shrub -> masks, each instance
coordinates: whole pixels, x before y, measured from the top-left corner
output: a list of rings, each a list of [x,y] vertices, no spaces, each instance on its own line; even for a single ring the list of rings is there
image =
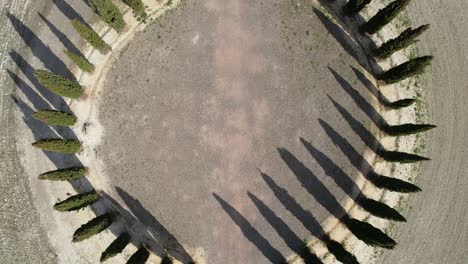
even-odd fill
[[[99,200],[100,196],[94,190],[92,191],[75,195],[70,197],[63,201],[59,202],[54,205],[54,209],[58,211],[64,212],[67,211],[76,211],[89,205],[91,205],[98,200]]]
[[[350,16],[359,13],[365,6],[371,2],[371,0],[350,0],[343,8],[343,14],[347,16]]]
[[[410,99],[403,99],[392,102],[389,102],[385,103],[385,106],[392,109],[399,109],[410,106],[411,105],[415,102],[416,102],[416,99],[408,98]]]
[[[79,228],[77,229],[73,235],[72,243],[73,242],[79,242],[87,239],[93,236],[98,234],[106,229],[112,224],[113,220],[113,215],[109,213],[106,213],[95,218],[84,224]]]
[[[32,116],[37,119],[41,121],[50,125],[63,126],[71,126],[75,124],[76,122],[76,117],[72,114],[70,113],[53,110],[46,109],[42,109],[34,113],[33,114]]]
[[[415,29],[409,28],[404,31],[396,38],[389,40],[381,45],[380,47],[370,52],[375,57],[381,59],[385,59],[391,56],[395,52],[399,50],[403,49],[417,42],[417,37],[419,36],[431,26],[428,25],[424,25]]]
[[[325,236],[323,240],[327,247],[327,248],[331,254],[333,254],[338,261],[344,264],[359,264],[355,256],[346,250],[343,245],[331,239],[327,236]]]
[[[41,180],[62,181],[66,181],[78,179],[84,177],[87,173],[87,168],[83,167],[70,167],[68,168],[60,169],[43,173],[39,175],[39,179]]]
[[[346,226],[357,238],[361,240],[365,243],[372,246],[376,246],[389,249],[393,249],[397,243],[381,230],[368,223],[347,217],[344,217],[343,222]]]
[[[125,22],[121,13],[119,9],[113,4],[111,0],[89,0],[89,4],[94,10],[101,18],[101,19],[118,32],[121,32],[125,26]]]
[[[54,152],[56,152],[68,154],[72,154],[80,151],[81,147],[81,143],[77,140],[73,139],[44,139],[31,144],[33,145],[32,146],[39,148],[45,151]]]
[[[94,65],[89,62],[85,57],[79,55],[67,50],[64,50],[64,52],[70,60],[71,60],[82,70],[86,72],[92,72],[94,69]]]
[[[378,79],[388,84],[396,83],[402,80],[413,76],[422,73],[426,67],[430,64],[433,57],[431,56],[425,56],[416,58],[392,68],[378,76]]]
[[[401,221],[406,222],[406,220],[399,212],[387,205],[379,201],[374,200],[366,197],[362,197],[358,198],[357,202],[363,209],[367,211],[371,214],[377,217],[397,221]]]
[[[408,5],[411,0],[395,0],[384,8],[378,11],[378,13],[360,27],[361,32],[365,32],[371,34],[375,33],[381,29],[390,22]]]
[[[378,175],[372,179],[371,180],[371,181],[376,187],[402,193],[405,193],[418,192],[422,190],[417,186],[411,183],[398,179],[385,176],[381,175]]]
[[[436,127],[435,125],[425,124],[403,124],[401,125],[395,125],[391,126],[387,125],[388,126],[383,127],[384,132],[392,136],[396,136],[409,135],[422,132],[427,131]]]
[[[103,53],[105,53],[111,50],[111,47],[106,43],[104,41],[94,30],[81,22],[77,19],[72,19],[74,20],[71,20],[72,25],[80,36],[85,40],[92,46],[98,50]]]
[[[395,151],[389,151],[385,150],[383,151],[379,151],[378,154],[381,157],[385,160],[391,162],[407,163],[411,163],[421,161],[430,160],[429,158],[423,157],[418,155],[407,153]]]
[[[105,250],[102,254],[99,262],[103,262],[108,259],[113,257],[118,254],[121,253],[130,241],[130,237],[131,238],[129,234],[125,232],[126,233],[123,233],[112,242]]]
[[[131,256],[127,262],[127,264],[144,264],[149,257],[149,253],[144,246],[142,246]]]
[[[83,94],[83,90],[80,84],[77,82],[66,78],[48,71],[42,70],[37,70],[33,73],[41,85],[58,95],[71,98],[79,98]]]
[[[144,6],[141,0],[123,0],[123,2],[131,8],[132,8],[133,11],[135,16],[138,16],[142,14],[144,10]]]

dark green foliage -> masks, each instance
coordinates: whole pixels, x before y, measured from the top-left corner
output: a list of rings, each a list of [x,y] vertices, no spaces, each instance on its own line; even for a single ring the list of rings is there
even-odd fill
[[[304,264],[323,264],[323,263],[316,255],[311,252],[310,248],[306,245],[304,245],[304,248],[299,251],[298,254],[301,258],[303,260]]]
[[[149,253],[144,246],[142,246],[131,256],[127,262],[127,264],[144,264],[149,257]]]
[[[90,63],[87,59],[79,55],[67,50],[64,50],[64,52],[70,60],[71,60],[82,70],[86,72],[92,72],[94,69],[94,65]]]
[[[365,243],[372,246],[376,246],[389,249],[393,249],[397,243],[386,234],[379,229],[368,223],[347,217],[341,220],[346,226],[357,238],[361,240]]]
[[[78,140],[72,139],[44,139],[31,144],[33,145],[32,146],[39,148],[45,151],[54,152],[56,152],[68,154],[72,154],[80,151],[81,149],[81,144]]]
[[[141,0],[123,0],[123,2],[131,8],[132,8],[135,15],[138,16],[142,14],[144,10],[144,6]]]
[[[60,181],[66,181],[78,179],[86,175],[87,173],[87,168],[83,167],[70,167],[68,168],[60,169],[52,171],[47,172],[39,175],[39,179],[43,180]]]
[[[55,210],[64,212],[65,211],[76,211],[87,206],[92,204],[98,200],[99,200],[100,196],[95,192],[97,191],[91,191],[89,192],[83,193],[72,196],[63,201],[59,202],[54,205]]]
[[[422,190],[417,186],[411,183],[398,179],[385,176],[381,175],[377,176],[371,180],[374,185],[379,188],[386,189],[392,191],[403,193],[404,193],[418,192]]]
[[[105,53],[111,50],[111,47],[106,43],[104,41],[94,30],[81,22],[77,19],[74,19],[70,21],[78,34],[92,46],[98,50],[103,53]]]
[[[350,0],[343,8],[343,14],[347,16],[350,16],[356,14],[362,10],[365,6],[371,2],[371,0]]]
[[[363,209],[367,211],[374,216],[386,219],[397,221],[401,221],[406,222],[406,220],[399,212],[387,205],[381,202],[365,197],[360,197],[357,202]]]
[[[75,124],[76,122],[76,117],[72,114],[70,113],[53,110],[48,109],[44,109],[36,112],[31,115],[35,118],[41,121],[50,125],[65,126],[71,126]]]
[[[168,255],[165,255],[161,261],[160,264],[173,264],[173,258]]]
[[[417,37],[419,36],[431,26],[427,25],[424,25],[415,29],[409,28],[404,31],[396,38],[389,40],[381,45],[380,47],[370,52],[375,57],[381,59],[385,59],[391,56],[395,52],[399,50],[403,49],[417,42]]]
[[[102,254],[99,262],[103,262],[108,259],[113,257],[118,254],[121,253],[130,241],[131,236],[127,233],[123,233],[113,241],[105,250]]]
[[[332,240],[328,237],[324,238],[326,239],[323,239],[324,243],[326,244],[327,248],[331,254],[333,254],[338,261],[344,264],[359,264],[359,263],[354,255],[347,251],[342,244],[341,244],[336,241]]]
[[[412,99],[411,98],[407,99],[403,99],[392,102],[386,102],[384,105],[389,108],[394,109],[399,109],[410,106],[411,105],[415,102],[416,102],[416,99]]]
[[[113,220],[113,215],[109,213],[106,213],[95,218],[84,224],[79,228],[77,229],[73,235],[72,243],[73,242],[79,242],[87,239],[93,236],[98,234],[106,229],[112,224]]]
[[[407,153],[395,151],[389,151],[386,150],[378,152],[378,155],[387,161],[392,162],[407,163],[411,163],[421,161],[430,160],[429,158],[423,157],[418,155]]]
[[[413,76],[422,73],[427,66],[430,65],[431,61],[434,58],[431,56],[422,56],[424,57],[419,57],[399,65],[385,72],[378,77],[379,80],[383,81],[388,84],[396,83],[402,80]]]
[[[368,33],[373,34],[382,29],[385,25],[389,23],[408,5],[411,0],[396,0],[391,3],[381,10],[367,22],[360,27],[360,31]]]
[[[425,124],[401,124],[403,125],[399,125],[387,126],[383,127],[383,131],[389,135],[394,136],[410,135],[422,132],[427,131],[436,127],[435,125]]]
[[[83,94],[83,90],[80,84],[77,82],[66,78],[48,71],[42,70],[37,70],[33,73],[41,85],[58,95],[71,98],[79,98]]]
[[[119,9],[113,4],[111,0],[89,0],[89,4],[94,10],[101,18],[101,19],[118,32],[121,32],[125,26],[125,22],[121,13]]]

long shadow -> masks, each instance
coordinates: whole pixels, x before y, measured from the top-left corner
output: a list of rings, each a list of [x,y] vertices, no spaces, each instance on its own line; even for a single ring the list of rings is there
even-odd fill
[[[301,184],[317,201],[320,204],[334,216],[338,219],[346,215],[346,211],[342,207],[336,199],[330,192],[324,184],[301,162],[291,153],[287,150],[283,148],[278,148],[279,153],[282,159],[287,165],[296,177]]]
[[[85,20],[79,13],[75,11],[76,10],[65,1],[67,0],[54,0],[53,2],[56,7],[70,20],[77,19],[81,22],[89,26],[87,22]],[[88,5],[89,7],[89,5],[86,0],[85,2],[87,6]]]
[[[71,79],[75,79],[74,75],[71,72],[63,62],[52,52],[50,48],[45,45],[33,31],[13,15],[10,13],[6,13],[7,16],[15,29],[26,45],[28,45],[32,52],[34,56],[38,58],[44,65],[47,69],[55,73]]]
[[[81,56],[83,56],[83,55],[80,50],[76,47],[68,37],[53,24],[39,12],[38,13],[39,17],[45,22],[48,27],[59,40],[66,49],[72,52]]]
[[[272,263],[285,263],[286,260],[279,251],[272,246],[267,239],[260,234],[242,214],[233,207],[219,196],[215,193],[213,193],[214,198],[218,201],[223,209],[230,217],[240,229],[246,238],[259,249],[262,254]]]
[[[320,259],[316,255],[312,253],[304,243],[289,227],[281,218],[276,215],[274,211],[269,208],[263,201],[248,191],[248,196],[255,205],[262,215],[267,221],[275,230],[277,234],[281,237],[288,247],[303,259],[306,264],[318,263],[322,263]]]
[[[311,233],[311,235],[321,240],[327,247],[332,254],[340,261],[344,263],[354,264],[358,263],[355,257],[350,253],[340,244],[330,238],[323,229],[321,225],[310,211],[306,210],[296,201],[294,197],[289,194],[287,190],[281,187],[268,175],[259,170],[261,177],[273,192],[276,198],[280,201],[284,208],[300,221],[303,226]]]
[[[122,189],[116,186],[116,190],[118,194],[126,204],[130,211],[140,222],[146,226],[148,230],[173,257],[184,263],[194,263],[192,258],[178,241],[175,236],[170,233],[149,211],[147,211],[141,203]]]

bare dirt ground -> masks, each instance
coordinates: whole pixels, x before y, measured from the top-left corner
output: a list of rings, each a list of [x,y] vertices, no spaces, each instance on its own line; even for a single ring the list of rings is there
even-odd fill
[[[356,170],[327,134],[317,119],[322,119],[351,143],[359,153],[363,153],[366,146],[342,118],[330,99],[334,99],[367,128],[371,122],[342,86],[345,80],[363,96],[362,100],[370,100],[366,89],[353,72],[351,66],[358,67],[358,63],[337,41],[322,23],[323,18],[312,12],[310,1],[229,1],[186,1],[173,12],[169,13],[135,37],[107,77],[100,108],[100,120],[105,132],[99,152],[107,167],[107,175],[117,194],[135,215],[154,229],[164,228],[188,249],[204,248],[207,263],[276,263],[302,248],[302,240],[321,233],[321,223],[332,215],[339,216],[345,213],[340,202],[356,195],[358,189],[353,182],[357,174]],[[283,205],[257,169],[269,175],[277,184],[289,192],[303,209],[311,212],[317,223],[310,222],[307,230],[291,212],[291,204]],[[329,177],[331,162],[344,171],[345,179]],[[315,159],[300,141],[300,136],[310,142],[314,151]],[[343,182],[351,183],[342,190]]]
[[[468,66],[468,35],[467,20],[468,5],[466,1],[455,0],[451,1],[413,1],[407,12],[414,26],[430,22],[431,28],[418,44],[420,54],[433,54],[435,58],[432,68],[426,75],[427,104],[430,123],[438,124],[438,128],[429,134],[426,155],[434,160],[423,164],[421,175],[417,178],[417,183],[424,190],[419,194],[410,196],[407,214],[408,223],[397,227],[395,237],[399,244],[395,251],[386,252],[378,263],[406,263],[410,264],[423,263],[443,264],[447,263],[462,264],[467,263],[468,241],[468,179],[466,175],[468,168],[468,158],[466,151],[468,144],[467,134],[468,128],[466,104],[468,99],[466,70]]]

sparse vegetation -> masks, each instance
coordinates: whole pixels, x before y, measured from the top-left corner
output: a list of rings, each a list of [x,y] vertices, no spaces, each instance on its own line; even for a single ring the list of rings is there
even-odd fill
[[[365,6],[371,2],[371,0],[351,0],[347,2],[347,3],[343,8],[343,14],[347,16],[350,16],[359,13]]]
[[[105,250],[102,254],[99,262],[103,262],[110,258],[111,258],[122,252],[126,246],[127,246],[130,241],[131,236],[127,233],[125,232],[118,236]]]
[[[371,214],[377,217],[397,221],[401,221],[406,222],[406,220],[399,212],[387,205],[379,201],[374,200],[366,197],[359,197],[357,203],[365,210]]]
[[[149,253],[145,247],[143,246],[142,246],[128,259],[127,264],[144,264],[149,257]]]
[[[74,115],[70,113],[53,110],[48,109],[44,109],[36,112],[31,115],[35,118],[41,121],[50,125],[63,126],[65,127],[74,125],[75,124],[77,119]]]
[[[114,29],[118,32],[121,32],[125,26],[125,22],[121,13],[117,6],[114,5],[111,0],[89,0],[89,4],[94,10],[101,18],[105,22]]]
[[[378,11],[378,13],[372,17],[369,21],[360,26],[360,31],[366,33],[373,34],[377,32],[390,22],[409,4],[411,0],[395,0],[388,5],[384,8]]]
[[[389,125],[384,127],[383,130],[386,133],[391,136],[398,136],[409,135],[423,132],[427,131],[436,127],[435,125],[427,124],[403,124],[401,125],[395,125],[391,126]]]
[[[354,219],[350,218],[346,216],[341,220],[346,226],[357,238],[361,240],[365,243],[372,246],[376,246],[389,249],[393,249],[397,243],[381,230],[368,223]]]
[[[54,205],[55,210],[64,212],[65,211],[76,211],[89,205],[91,205],[98,200],[99,200],[100,196],[94,190],[92,191],[75,195],[70,197],[63,201],[59,202]]]
[[[392,68],[378,76],[378,79],[388,84],[396,83],[400,81],[413,76],[419,74],[423,73],[425,68],[430,64],[433,58],[432,56],[424,56],[422,57],[416,58]]]
[[[70,21],[78,34],[92,46],[98,50],[102,53],[105,53],[111,50],[111,47],[91,28],[81,22],[77,19],[74,19]]]
[[[40,180],[63,181],[66,181],[78,179],[86,175],[87,173],[87,168],[83,167],[70,167],[68,168],[60,169],[40,174],[39,177]]]
[[[78,140],[72,139],[44,139],[31,144],[33,145],[32,146],[39,148],[45,151],[54,152],[56,152],[68,154],[72,154],[80,151],[81,149],[81,144]]]
[[[98,234],[106,229],[112,224],[113,220],[113,215],[109,213],[106,213],[95,218],[84,224],[79,228],[77,229],[73,235],[72,243],[73,242],[79,242],[87,239],[93,236]]]
[[[431,26],[427,25],[423,25],[415,29],[409,28],[404,31],[396,38],[389,40],[381,45],[380,47],[370,52],[375,57],[381,59],[385,59],[389,57],[394,53],[411,45],[417,42],[417,37],[427,30]]]
[[[381,157],[385,160],[391,162],[407,163],[411,163],[420,161],[431,160],[428,158],[417,155],[403,152],[393,151],[389,151],[385,150],[383,151],[379,151],[378,154]]]
[[[94,65],[90,63],[87,59],[79,55],[67,50],[64,51],[64,52],[70,60],[71,60],[82,70],[86,72],[92,72],[94,69]]]
[[[42,70],[35,70],[34,74],[40,84],[52,92],[61,96],[72,98],[79,98],[83,94],[83,90],[81,86],[78,82],[66,78],[48,71]]]
[[[411,183],[398,179],[381,175],[377,175],[376,177],[371,180],[371,181],[376,187],[389,190],[390,191],[405,193],[418,192],[422,190],[417,186]]]

